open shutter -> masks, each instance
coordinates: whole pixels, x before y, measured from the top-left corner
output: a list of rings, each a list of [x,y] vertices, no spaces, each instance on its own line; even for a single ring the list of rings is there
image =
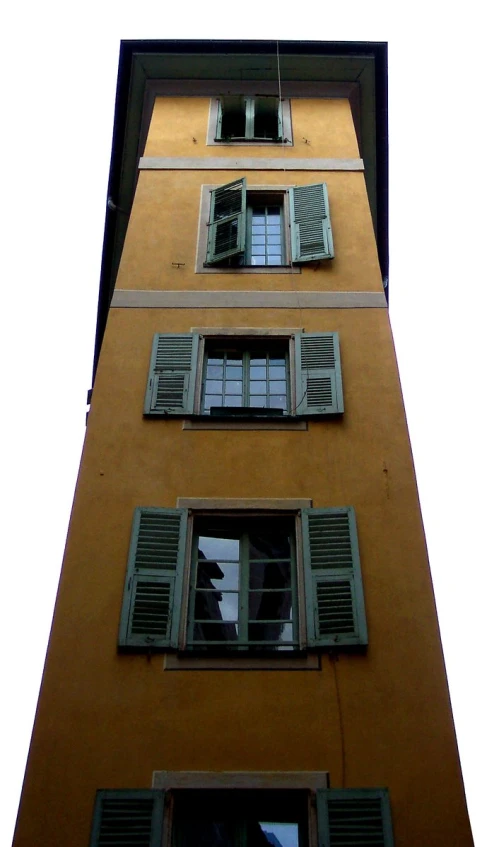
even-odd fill
[[[246,231],[246,178],[242,178],[215,189],[211,193],[211,201],[206,264],[215,264],[228,258],[243,253],[245,249]]]
[[[126,847],[161,847],[165,791],[155,790],[99,790],[96,796],[91,837],[90,847],[112,847],[117,844]]]
[[[350,507],[324,509],[302,509],[303,547],[305,570],[307,633],[309,646],[363,645],[368,643],[363,593],[354,508]]]
[[[394,847],[388,791],[384,789],[319,789],[317,793],[318,847],[341,847],[345,845],[352,847],[365,847],[369,845],[376,847]]]
[[[342,413],[344,409],[343,398],[339,340],[338,333],[296,333],[295,339],[296,412],[299,415],[324,415]]]
[[[334,258],[334,250],[330,218],[327,187],[325,183],[289,188],[291,225],[292,229],[292,262],[298,262],[314,261]]]
[[[192,414],[194,405],[195,378],[197,362],[199,338],[197,334],[189,333],[185,334],[154,334],[145,400],[144,415],[163,416],[167,415]]]
[[[179,613],[181,601],[183,571],[185,559],[187,513],[186,509],[136,508],[134,515],[119,635],[119,646],[154,648],[178,647]]]

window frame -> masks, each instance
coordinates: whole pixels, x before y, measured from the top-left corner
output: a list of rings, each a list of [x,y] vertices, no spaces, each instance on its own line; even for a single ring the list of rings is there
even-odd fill
[[[266,511],[245,512],[235,511],[198,511],[192,513],[190,535],[191,544],[190,555],[186,544],[186,570],[183,587],[183,602],[185,606],[185,616],[181,616],[180,631],[185,650],[191,653],[201,652],[205,654],[219,651],[226,652],[226,645],[233,655],[253,655],[253,647],[258,654],[269,653],[292,655],[307,648],[302,646],[300,626],[300,609],[305,601],[305,594],[300,597],[299,591],[305,588],[304,582],[303,563],[299,558],[301,534],[302,530],[299,515],[292,511],[272,512],[267,516]],[[292,609],[293,645],[291,650],[278,650],[276,645],[271,644],[265,645],[251,642],[248,638],[242,640],[243,627],[248,631],[249,619],[249,588],[248,583],[250,561],[248,555],[246,540],[250,531],[249,522],[261,516],[265,522],[274,521],[278,518],[292,519],[292,526],[289,531],[290,541],[290,589],[292,600]],[[239,568],[238,613],[239,639],[229,645],[210,641],[194,640],[196,598],[198,589],[196,584],[198,563],[196,545],[196,524],[199,519],[225,520],[228,532],[231,528],[230,524],[242,524],[238,530],[240,537]]]
[[[200,420],[223,420],[223,415],[214,416],[207,412],[203,411],[205,391],[205,377],[207,362],[207,348],[214,340],[221,348],[223,341],[232,346],[237,346],[241,352],[250,354],[250,341],[256,344],[263,343],[264,335],[258,332],[255,336],[247,330],[221,332],[221,331],[201,332],[199,336],[198,359],[194,399],[194,414],[198,416]],[[286,414],[278,415],[271,415],[262,408],[252,407],[252,411],[247,415],[238,415],[227,407],[225,417],[233,421],[241,421],[247,418],[260,419],[280,422],[297,420],[293,412],[296,404],[295,387],[296,368],[295,363],[295,340],[294,333],[288,330],[265,331],[266,345],[269,349],[269,343],[286,343],[286,350],[287,362],[286,369],[287,391],[287,409]],[[243,396],[246,389],[243,385]]]
[[[222,102],[223,96],[230,96],[227,91],[225,95],[220,94],[210,99],[206,142],[207,146],[251,147],[255,146],[266,147],[293,147],[293,136],[291,106],[290,98],[281,97],[281,119],[283,136],[280,140],[256,138],[238,138],[232,141],[218,137],[218,133],[221,116]],[[236,96],[245,97],[247,101],[254,101],[257,96],[261,98],[272,97],[277,97],[276,93],[256,94],[240,94]]]
[[[201,190],[199,224],[195,266],[195,273],[233,274],[301,274],[301,267],[293,264],[291,259],[292,253],[290,218],[290,199],[289,190],[294,185],[247,185],[248,207],[250,195],[255,195],[260,198],[282,200],[281,205],[283,247],[285,263],[281,265],[230,265],[206,264],[212,192],[216,189],[222,187],[218,184],[202,184]]]
[[[293,659],[307,651],[306,591],[302,549],[303,531],[301,520],[301,513],[299,509],[276,507],[271,509],[254,507],[251,501],[238,501],[238,505],[230,507],[229,501],[221,502],[219,508],[212,508],[212,504],[203,507],[200,503],[199,508],[189,508],[188,515],[184,564],[182,578],[182,588],[177,596],[180,600],[179,621],[178,654],[198,658],[214,658],[219,657],[230,660],[241,658],[252,660],[269,656],[271,661],[276,661],[276,658]],[[293,594],[296,598],[297,609],[296,614],[298,634],[298,646],[289,651],[276,650],[270,647],[265,650],[250,650],[249,645],[244,648],[227,650],[221,645],[211,648],[208,642],[200,643],[199,649],[188,645],[188,630],[191,624],[189,617],[191,606],[191,589],[193,572],[194,522],[197,517],[211,517],[231,519],[243,517],[280,517],[284,516],[293,518],[294,530],[293,554],[294,558],[293,568],[294,574]]]

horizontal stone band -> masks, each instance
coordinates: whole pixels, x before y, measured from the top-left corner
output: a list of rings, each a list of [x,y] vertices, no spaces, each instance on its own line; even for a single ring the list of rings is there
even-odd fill
[[[139,170],[254,170],[265,171],[269,170],[292,171],[364,171],[364,165],[363,160],[359,158],[348,159],[338,158],[293,158],[288,156],[267,158],[253,157],[141,157],[139,161]]]
[[[386,308],[387,304],[383,292],[369,292],[357,291],[349,292],[291,291],[196,291],[192,290],[172,291],[130,290],[120,289],[114,292],[111,304],[112,308],[162,308],[166,309],[221,308],[285,308],[289,309],[300,308],[311,309],[324,308]]]

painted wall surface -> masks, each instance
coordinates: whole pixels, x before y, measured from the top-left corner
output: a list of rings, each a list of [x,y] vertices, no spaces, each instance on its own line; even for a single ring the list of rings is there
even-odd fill
[[[25,785],[15,847],[87,847],[95,791],[99,788],[150,787],[153,770],[328,770],[332,787],[389,787],[397,847],[429,845],[470,847],[470,837],[414,474],[388,316],[385,309],[270,310],[266,309],[112,309],[100,358]],[[354,506],[356,510],[369,634],[367,653],[323,654],[321,671],[239,671],[175,671],[164,670],[164,655],[122,655],[117,652],[117,636],[132,517],[135,506],[175,506],[178,497],[311,498],[314,506]],[[339,332],[346,412],[341,419],[309,421],[307,431],[188,431],[179,419],[144,419],[142,413],[152,338],[155,332],[187,332],[193,327],[270,327]],[[361,174],[329,174],[337,257],[328,270],[304,269],[299,276],[212,276],[192,274],[201,174],[176,172],[141,174],[118,283],[123,288],[275,289],[380,290],[380,281],[369,212]],[[178,100],[170,102],[177,127],[183,114]],[[149,144],[165,143],[158,123]],[[174,271],[170,263],[188,258],[185,271]],[[280,173],[263,173],[262,182],[282,180]],[[349,135],[339,129],[340,147]]]

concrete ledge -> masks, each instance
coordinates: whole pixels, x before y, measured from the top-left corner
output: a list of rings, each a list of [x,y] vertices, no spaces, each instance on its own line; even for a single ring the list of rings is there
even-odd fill
[[[227,771],[217,772],[153,771],[152,780],[152,788],[167,790],[174,789],[281,789],[306,789],[314,791],[318,789],[328,787],[328,772],[321,771],[279,772],[231,772]]]
[[[201,157],[140,157],[139,164],[139,170],[241,170],[246,171],[250,170],[263,171],[273,170],[288,171],[364,171],[364,166],[363,160],[358,158],[349,159],[335,158],[306,158],[278,157],[263,158],[259,157]]]
[[[283,658],[279,655],[271,657],[246,657],[236,656],[231,653],[225,657],[209,657],[191,656],[187,654],[165,654],[164,671],[171,671],[185,670],[194,671],[218,670],[229,671],[284,671],[288,670],[297,671],[321,671],[321,659],[319,655],[311,654],[304,656],[294,656],[290,658],[287,653]]]
[[[268,308],[308,309],[327,308],[387,308],[384,292],[282,291],[196,291],[192,290],[174,291],[155,291],[119,289],[114,292],[111,304],[112,308],[173,308],[177,309],[186,308],[190,309],[205,308],[217,309],[222,308]]]
[[[209,510],[222,510],[229,511],[249,509],[250,510],[278,510],[294,511],[299,509],[312,507],[312,499],[308,498],[193,498],[177,497],[177,508],[181,508]]]

